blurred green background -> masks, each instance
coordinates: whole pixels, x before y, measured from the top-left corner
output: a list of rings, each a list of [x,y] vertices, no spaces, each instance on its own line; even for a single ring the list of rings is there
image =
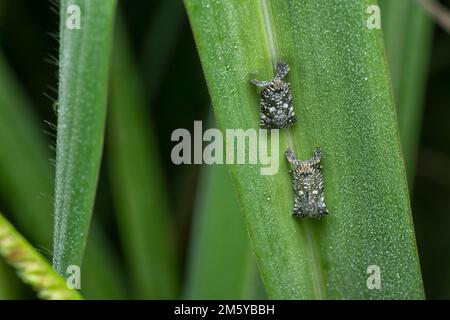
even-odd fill
[[[173,225],[179,277],[175,297],[198,298],[260,298],[264,296],[231,185],[225,167],[213,168],[198,165],[176,166],[170,161],[171,133],[176,128],[192,128],[194,119],[212,124],[212,111],[198,56],[184,9],[181,1],[136,1],[119,1],[118,12],[122,15],[133,61],[143,86],[146,120],[152,129],[150,140],[155,141],[154,156],[160,161],[170,215]],[[52,225],[42,221],[52,221],[52,195],[47,192],[53,188],[54,128],[56,117],[54,110],[57,67],[51,62],[57,54],[58,43],[50,34],[58,31],[58,18],[46,1],[0,0],[0,110],[0,197],[0,210],[50,261]],[[446,123],[450,117],[450,35],[430,21],[421,36],[409,29],[419,18],[411,12],[393,12],[386,0],[382,7],[382,17],[389,15],[385,28],[387,51],[397,99],[399,87],[411,77],[419,80],[414,102],[419,105],[417,115],[419,124],[414,133],[419,137],[416,160],[410,178],[411,200],[421,265],[427,298],[450,299],[450,168],[450,131]],[[83,291],[87,297],[100,298],[140,297],[129,284],[131,278],[119,235],[122,231],[112,185],[114,170],[109,170],[112,150],[106,141],[94,212],[95,220],[89,239],[88,250],[103,263],[108,263],[118,278],[97,279],[99,286],[86,284]],[[18,281],[9,267],[0,262],[0,298],[34,298],[34,293]],[[233,231],[235,243],[220,249],[221,256],[217,257],[202,240],[204,236],[219,243]],[[411,73],[398,71],[399,65],[417,52],[421,58],[410,65]],[[206,234],[205,225],[219,225],[219,235]],[[109,251],[98,251],[91,243],[92,238],[108,247]],[[225,257],[230,261],[231,268],[216,262]],[[220,217],[234,215],[235,219],[221,221]],[[223,278],[215,272],[230,271]],[[226,292],[214,290],[228,285]],[[394,79],[400,73],[407,79]],[[120,86],[112,86],[112,90],[121,90]],[[416,67],[424,72],[413,73]],[[209,218],[208,212],[216,213]],[[231,248],[240,247],[237,252]]]

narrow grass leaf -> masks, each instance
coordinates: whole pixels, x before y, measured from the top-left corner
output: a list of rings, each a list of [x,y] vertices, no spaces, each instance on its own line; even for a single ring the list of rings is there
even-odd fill
[[[424,10],[417,1],[403,0],[392,1],[388,0],[380,0],[382,12],[383,27],[387,53],[391,75],[401,139],[402,147],[409,184],[411,187],[414,180],[414,175],[421,125],[427,77],[431,47],[433,23]]]
[[[95,196],[102,151],[106,110],[107,86],[110,51],[111,47],[114,15],[116,0],[93,1],[83,0],[62,0],[60,4],[60,31],[59,88],[56,159],[55,214],[53,264],[58,273],[65,274],[67,267],[71,265],[81,266],[84,250],[86,243]],[[78,30],[77,18],[81,19]]]
[[[173,224],[172,224],[169,210],[167,192],[164,186],[162,171],[157,145],[149,119],[149,115],[145,112],[145,96],[130,48],[123,23],[118,18],[112,60],[112,87],[109,135],[110,174],[115,201],[117,208],[118,226],[133,285],[135,298],[167,299],[176,297],[178,284]]]
[[[240,210],[239,203],[226,166],[222,165],[204,166],[202,172],[191,234],[188,272],[185,293],[186,299],[249,299],[254,298],[257,276],[257,271],[243,219]]]

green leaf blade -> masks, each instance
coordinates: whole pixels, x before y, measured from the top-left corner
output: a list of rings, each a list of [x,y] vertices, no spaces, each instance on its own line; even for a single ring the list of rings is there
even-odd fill
[[[428,68],[431,49],[433,22],[418,2],[406,0],[392,1],[383,0],[379,2],[382,9],[383,26],[388,60],[392,77],[392,84],[396,105],[397,117],[399,125],[402,147],[409,184],[412,188],[414,180],[415,167],[420,133]]]
[[[140,82],[138,70],[134,63],[123,20],[118,19],[113,53],[111,106],[108,144],[110,158],[109,169],[117,212],[118,226],[125,255],[131,274],[134,297],[140,299],[174,299],[178,293],[178,269],[173,226],[170,214],[169,203],[163,181],[162,166],[160,162],[157,144],[153,129],[146,120],[149,116],[145,109],[145,91]]]
[[[107,85],[109,64],[109,53],[112,41],[113,20],[116,2],[112,0],[102,1],[67,1],[61,1],[59,93],[58,112],[56,167],[55,205],[54,252],[53,264],[58,273],[63,274],[69,265],[81,265],[85,245],[94,201],[103,144],[103,136],[106,112]],[[66,25],[67,11],[68,5],[79,5],[81,12],[81,29],[69,29]]]
[[[382,39],[380,30],[370,30],[366,27],[367,9],[372,1],[319,1],[309,2],[287,1],[231,1],[223,2],[186,0],[186,4],[206,77],[219,128],[258,128],[258,96],[255,88],[249,86],[249,80],[256,74],[258,79],[271,79],[273,62],[283,60],[292,67],[287,79],[292,85],[295,107],[299,122],[292,130],[282,130],[280,137],[280,170],[275,176],[261,176],[257,166],[245,165],[232,165],[231,170],[241,200],[248,229],[269,298],[282,299],[317,298],[424,298],[412,224],[408,193]],[[319,220],[297,220],[291,216],[293,197],[288,168],[282,152],[289,146],[294,148],[300,159],[309,159],[316,145],[322,147],[325,184],[325,199],[331,215]],[[380,266],[382,276],[382,289],[370,290],[367,286],[367,268],[372,265]]]

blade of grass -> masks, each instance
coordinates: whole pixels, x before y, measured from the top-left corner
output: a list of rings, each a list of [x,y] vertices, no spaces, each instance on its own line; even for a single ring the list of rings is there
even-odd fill
[[[93,1],[83,0],[62,0],[60,6],[60,23],[59,90],[56,159],[55,214],[53,264],[56,271],[63,275],[69,265],[81,266],[85,246],[94,202],[103,144],[104,127],[106,114],[107,83],[114,14],[116,0]],[[69,29],[66,25],[66,21],[69,17],[66,12],[69,5],[78,5],[81,13],[81,29]]]
[[[255,73],[261,79],[271,79],[274,62],[282,60],[290,64],[291,70],[288,78],[292,86],[295,108],[299,121],[293,130],[283,130],[280,134],[280,171],[274,176],[261,176],[258,165],[231,165],[231,171],[239,193],[247,226],[268,296],[276,299],[323,298],[423,298],[423,290],[412,223],[407,186],[384,51],[381,31],[366,29],[367,9],[374,2],[357,0],[282,1],[256,0],[219,2],[207,0],[185,0],[186,5],[203,66],[219,128],[258,128],[258,91],[248,83]],[[301,159],[310,158],[315,146],[322,146],[326,199],[331,214],[320,220],[298,220],[291,216],[293,198],[288,168],[282,152],[288,146],[293,147]],[[381,269],[382,289],[369,290],[367,268],[374,265]]]
[[[14,219],[21,231],[31,239],[35,247],[40,248],[46,252],[51,248],[52,228],[52,215],[53,175],[49,160],[50,156],[48,148],[45,144],[42,131],[39,127],[31,106],[0,51],[0,86],[3,90],[0,96],[0,149],[9,151],[1,154],[0,161],[0,190],[5,201],[13,213]],[[82,278],[82,290],[87,298],[96,298],[111,299],[124,297],[123,276],[118,272],[110,244],[105,241],[99,241],[102,231],[98,226],[88,243]],[[96,266],[102,266],[101,270]]]
[[[16,299],[20,298],[20,297],[17,286],[17,281],[11,271],[7,268],[6,264],[2,261],[0,261],[0,300],[9,300]]]
[[[391,74],[401,139],[402,147],[410,187],[414,181],[414,175],[420,131],[428,68],[431,49],[432,30],[433,25],[431,20],[417,1],[405,0],[392,1],[388,0],[380,0],[380,4],[382,11],[383,27],[387,53]]]
[[[197,201],[191,233],[189,261],[185,298],[190,299],[250,299],[254,297],[257,272],[249,241],[242,218],[238,202],[227,169],[224,165],[214,165],[210,167],[204,167],[197,196]]]
[[[121,234],[121,240],[132,279],[135,298],[160,299],[168,299],[176,297],[178,283],[174,238],[168,205],[168,200],[163,181],[162,171],[153,130],[149,125],[148,116],[145,111],[145,95],[139,79],[139,75],[134,64],[123,22],[118,18],[116,29],[112,62],[112,92],[108,146],[111,160],[109,166],[114,198],[117,208],[119,230]]]
[[[50,265],[14,228],[0,213],[0,255],[12,266],[16,269],[19,276],[24,282],[32,286],[37,292],[39,297],[43,299],[60,300],[78,300],[82,299],[80,295],[76,290],[68,288],[66,281],[55,272]]]

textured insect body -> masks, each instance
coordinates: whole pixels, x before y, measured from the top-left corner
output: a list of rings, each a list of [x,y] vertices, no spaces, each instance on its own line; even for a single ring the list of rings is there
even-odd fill
[[[260,95],[260,127],[266,129],[276,129],[289,127],[297,121],[293,106],[293,102],[291,89],[289,83],[282,81],[289,71],[289,65],[282,63],[277,63],[277,71],[275,77],[270,81],[263,81],[253,80],[250,82],[259,87],[263,88]]]
[[[313,158],[305,161],[298,160],[291,149],[287,149],[285,153],[287,160],[294,165],[294,168],[290,170],[292,177],[292,182],[294,194],[294,202],[293,215],[301,217],[319,218],[328,214],[328,212],[324,200],[323,176],[320,164],[321,156],[320,148],[316,148]]]

